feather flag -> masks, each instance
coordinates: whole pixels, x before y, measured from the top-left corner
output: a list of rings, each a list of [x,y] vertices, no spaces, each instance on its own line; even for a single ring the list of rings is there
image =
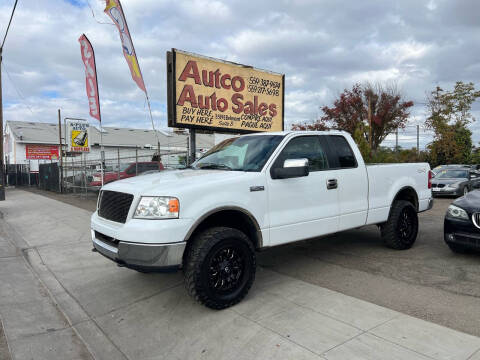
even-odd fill
[[[82,60],[84,64],[85,68],[86,82],[86,89],[89,105],[90,115],[101,122],[100,107],[96,69],[95,57],[92,45],[86,36],[83,33],[78,40],[80,44],[81,48],[81,52]]]
[[[106,7],[104,11],[114,22],[119,32],[125,58],[129,66],[132,78],[142,91],[146,92],[145,86],[133,44],[128,28],[120,1],[121,0],[106,0]]]

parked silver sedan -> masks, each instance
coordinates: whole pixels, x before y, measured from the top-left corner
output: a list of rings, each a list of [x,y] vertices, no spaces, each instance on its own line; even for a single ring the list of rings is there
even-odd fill
[[[472,190],[480,187],[480,178],[478,172],[472,172],[469,167],[460,169],[450,168],[439,172],[432,180],[432,192],[434,196],[463,196]]]

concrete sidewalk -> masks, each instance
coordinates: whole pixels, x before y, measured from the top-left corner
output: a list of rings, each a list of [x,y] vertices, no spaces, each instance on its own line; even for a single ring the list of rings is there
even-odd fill
[[[0,210],[5,218],[0,223],[0,314],[10,352],[13,359],[255,359],[461,359],[480,360],[480,338],[427,322],[363,301],[260,268],[252,290],[243,302],[227,310],[213,311],[195,303],[184,290],[182,274],[143,274],[122,268],[90,251],[89,212],[42,196],[19,190],[8,190],[7,201],[0,203]]]

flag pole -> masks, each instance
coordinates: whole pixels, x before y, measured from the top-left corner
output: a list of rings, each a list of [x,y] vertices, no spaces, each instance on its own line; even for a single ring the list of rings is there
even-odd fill
[[[103,188],[104,182],[104,164],[105,158],[103,140],[103,129],[101,111],[100,99],[98,87],[98,79],[96,66],[96,62],[95,53],[93,47],[87,37],[87,40],[90,44],[92,50],[94,62],[95,70],[96,93],[97,94],[98,102],[98,107],[99,117],[100,127],[101,159],[101,185]]]
[[[146,99],[152,126],[157,142],[158,154],[158,159],[159,165],[160,167],[161,159],[160,142],[158,134],[156,130],[152,114],[152,112],[149,97],[147,91],[145,90]]]

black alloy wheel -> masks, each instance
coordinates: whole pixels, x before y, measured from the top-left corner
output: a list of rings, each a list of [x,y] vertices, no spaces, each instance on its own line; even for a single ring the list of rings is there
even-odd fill
[[[397,233],[402,242],[406,243],[410,243],[412,240],[412,236],[415,235],[416,237],[415,230],[415,224],[416,214],[411,207],[404,207],[401,212],[398,220],[397,227]]]
[[[384,242],[388,247],[399,250],[404,250],[412,247],[417,237],[418,231],[418,217],[416,209],[411,202],[403,200],[397,200],[392,205],[387,222],[381,225],[381,236]]]
[[[220,294],[224,294],[230,292],[235,291],[241,284],[242,277],[244,273],[245,261],[242,250],[233,244],[222,247],[215,252],[210,258],[208,268],[209,266],[208,273],[210,287],[216,292]]]
[[[212,309],[223,309],[231,306],[241,301],[247,294],[255,278],[256,266],[255,250],[251,241],[244,233],[236,229],[224,227],[215,227],[206,230],[194,238],[187,251],[184,263],[185,284],[188,291],[197,301]]]

